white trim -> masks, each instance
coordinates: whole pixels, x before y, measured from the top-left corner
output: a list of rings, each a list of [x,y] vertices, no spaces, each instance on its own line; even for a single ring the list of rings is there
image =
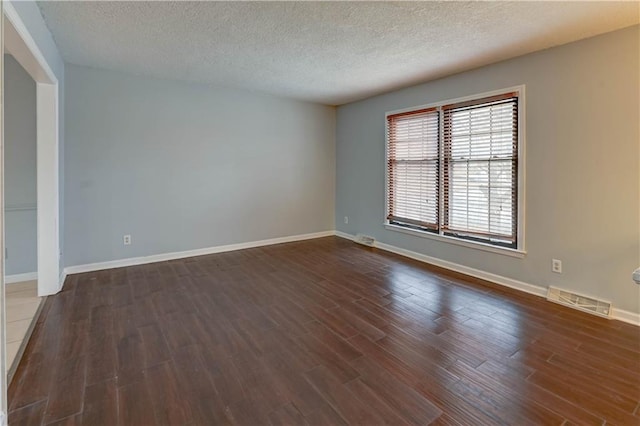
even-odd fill
[[[2,0],[0,17],[4,23],[0,25],[2,31],[8,30],[14,44],[12,52],[16,58],[20,57],[27,65],[26,69],[37,84],[37,177],[38,267],[39,276],[38,283],[38,296],[55,293],[59,284],[54,282],[58,278],[60,269],[59,262],[59,181],[58,177],[59,169],[58,159],[59,151],[59,94],[58,79],[32,36],[11,2]],[[6,286],[2,285],[0,292],[0,361],[0,376],[0,411],[6,411],[7,406],[6,391],[6,341],[5,328],[6,324],[4,292]],[[0,260],[0,284],[3,277],[3,261]],[[4,216],[3,201],[0,201],[0,219]],[[8,40],[1,36],[3,51]],[[4,251],[4,236],[0,240],[0,248]],[[4,223],[0,232],[4,235]]]
[[[67,275],[65,271],[62,271],[59,277],[59,281],[58,292],[62,290],[64,283],[66,279]]]
[[[305,234],[220,246],[177,252],[89,264],[66,267],[60,277],[60,290],[67,275],[72,274],[89,272],[151,263],[238,250],[325,237],[334,236],[353,241],[356,236],[338,230]],[[433,257],[412,251],[376,241],[374,247],[396,254],[484,280],[540,297],[546,300],[547,288],[531,284]],[[640,313],[635,313],[619,309],[613,308],[611,318],[635,325],[640,326]]]
[[[611,318],[637,326],[640,326],[640,313],[635,313],[630,311],[614,308],[612,310]]]
[[[341,238],[346,239],[353,241],[355,240],[355,236],[341,231],[336,230],[335,232],[335,236],[337,236]]]
[[[547,288],[527,283],[506,277],[451,262],[429,256],[409,250],[376,241],[374,247],[403,256],[450,270],[478,278],[543,298],[546,300]],[[613,308],[611,318],[634,325],[640,326],[640,313],[636,313],[615,308]],[[350,240],[354,240],[355,236],[336,230],[335,235]]]
[[[64,268],[64,274],[70,274],[83,273],[101,270],[131,266],[185,258],[199,256],[264,246],[306,240],[336,235],[335,230],[312,233],[296,235],[249,242],[232,244],[198,249],[132,258],[81,265],[77,265]]]
[[[6,353],[6,326],[5,281],[5,245],[4,224],[5,220],[4,203],[4,125],[4,45],[5,21],[4,16],[0,16],[0,43],[3,49],[0,59],[0,253],[3,253],[0,257],[0,365],[0,426],[6,426],[6,421],[5,412],[8,412],[7,389],[8,388],[6,370],[6,364],[7,360]],[[3,9],[4,2],[0,0],[0,13]]]
[[[385,112],[385,118],[391,115],[418,110],[438,107],[446,105],[469,101],[472,101],[483,98],[501,95],[506,93],[524,91],[525,84],[504,88],[494,90],[462,97],[442,100],[423,105],[414,106],[396,110]]]
[[[28,49],[35,58],[38,64],[46,74],[50,84],[57,84],[58,80],[41,51],[32,37],[19,15],[10,1],[5,0],[3,3],[4,14],[8,19]]]
[[[484,271],[433,257],[380,242],[376,242],[375,247],[397,254],[430,264],[478,278],[508,287],[541,297],[545,297],[547,292],[546,288]]]
[[[517,233],[518,245],[517,249],[526,253],[526,234],[525,230],[526,226],[526,118],[526,87],[523,83],[518,90],[518,156],[518,181],[517,192],[518,214]]]
[[[37,231],[38,271],[38,296],[54,294],[59,290],[60,261],[59,214],[59,93],[58,79],[19,15],[10,2],[4,2],[4,16],[11,29],[14,56],[20,57],[25,68],[36,82],[37,94],[37,211]]]
[[[39,276],[38,287],[38,296],[50,295],[58,292],[60,271],[59,258],[60,247],[59,240],[59,163],[58,159],[59,151],[59,137],[58,85],[37,83],[37,199],[38,269]]]
[[[10,284],[22,282],[26,281],[30,281],[37,280],[38,276],[38,272],[28,272],[30,273],[25,273],[9,275],[5,276],[4,279],[5,284]]]
[[[517,249],[510,251],[514,257],[523,257],[526,253],[525,235],[526,217],[526,130],[525,120],[526,108],[526,86],[524,84],[453,99],[443,100],[437,102],[390,111],[385,113],[385,155],[384,159],[385,181],[385,203],[383,215],[386,225],[392,226],[386,219],[389,209],[388,200],[389,179],[387,169],[389,155],[388,126],[388,116],[423,109],[438,108],[439,113],[444,105],[452,104],[480,99],[512,92],[518,92],[518,161],[517,206],[518,210],[517,225]],[[461,245],[472,248],[477,244],[479,249],[489,244],[452,237],[448,237],[466,243]],[[441,196],[438,215],[442,218],[444,202]],[[444,141],[442,119],[440,122],[440,139]],[[440,180],[439,193],[443,192],[443,180]],[[497,253],[506,254],[500,246],[491,246],[499,248]],[[440,143],[440,154],[442,158],[444,144]],[[416,234],[409,232],[413,235],[422,236],[426,235]],[[443,173],[441,160],[441,169],[439,173]],[[439,236],[447,237],[440,232]],[[395,227],[387,229],[397,230]]]
[[[24,203],[26,204],[22,204],[6,205],[5,203],[4,210],[5,213],[9,212],[28,211],[37,210],[37,204],[35,203]]]
[[[399,232],[423,238],[431,239],[442,242],[461,246],[473,249],[480,250],[513,257],[522,258],[526,257],[526,251],[507,248],[474,241],[469,241],[462,239],[444,235],[426,232],[391,224],[384,224],[384,227],[388,230]]]

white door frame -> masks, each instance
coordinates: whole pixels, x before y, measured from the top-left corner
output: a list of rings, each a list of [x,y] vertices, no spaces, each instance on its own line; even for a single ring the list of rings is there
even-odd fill
[[[10,2],[0,0],[0,54],[4,55],[5,47],[32,77],[37,85],[37,191],[38,296],[56,294],[62,287],[64,276],[60,276],[59,213],[59,114],[58,107],[59,87],[57,78],[15,9]],[[8,411],[6,365],[6,320],[5,299],[4,262],[4,255],[0,260],[0,426],[6,426]],[[4,253],[4,185],[3,181],[4,167],[4,129],[3,124],[4,100],[2,100],[0,123],[0,247]],[[0,71],[0,78],[3,78],[3,67]],[[0,58],[0,65],[3,65],[3,58]],[[0,94],[4,96],[3,90]]]
[[[7,422],[8,405],[7,400],[7,380],[5,364],[6,362],[6,319],[4,281],[4,256],[0,256],[0,286],[3,288],[0,291],[0,426],[5,426]],[[4,48],[0,49],[0,155],[0,223],[4,224],[4,122],[4,90],[3,86],[4,82]],[[4,47],[4,18],[0,22],[0,46]],[[4,225],[2,225],[2,231],[0,234],[0,250],[4,254]],[[3,15],[3,0],[0,0],[0,15]]]
[[[59,90],[58,79],[44,56],[11,3],[4,1],[4,45],[36,82],[37,90],[37,237],[38,296],[56,294],[61,289],[64,277],[60,275],[59,202],[59,114],[58,108]]]

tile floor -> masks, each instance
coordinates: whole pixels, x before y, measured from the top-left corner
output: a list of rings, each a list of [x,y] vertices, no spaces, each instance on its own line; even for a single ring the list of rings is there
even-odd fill
[[[6,284],[6,300],[5,298],[6,312],[7,362],[6,369],[10,376],[15,369],[13,363],[30,328],[32,320],[36,316],[41,302],[41,298],[37,296],[37,281],[34,281]]]

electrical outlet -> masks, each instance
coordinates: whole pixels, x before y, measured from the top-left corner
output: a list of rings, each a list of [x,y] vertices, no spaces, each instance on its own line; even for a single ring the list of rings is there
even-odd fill
[[[124,235],[123,237],[123,241],[124,245],[131,245],[131,235]]]
[[[562,261],[557,259],[552,259],[552,266],[551,268],[552,272],[561,274],[562,272]]]
[[[345,216],[344,219],[344,223],[347,224],[348,224],[349,220],[348,216]]]

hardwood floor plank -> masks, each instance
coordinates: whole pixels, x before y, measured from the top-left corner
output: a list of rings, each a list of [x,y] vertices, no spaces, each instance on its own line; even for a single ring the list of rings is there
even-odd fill
[[[53,388],[53,392],[50,391],[48,404],[45,414],[44,422],[49,423],[81,412],[83,405],[85,385],[86,355],[81,355],[73,358],[68,358],[61,364],[54,377]],[[54,392],[57,387],[66,390],[63,392]]]
[[[551,424],[640,424],[640,327],[587,315],[514,290],[333,237],[317,239],[68,276],[61,293],[48,297],[9,390],[9,418],[12,425],[205,425],[261,425],[434,424],[438,425]]]
[[[313,307],[309,307],[308,310],[317,320],[336,333],[344,338],[349,338],[358,335],[358,331],[351,325],[340,318],[333,313],[320,308]]]
[[[384,401],[409,422],[413,424],[428,424],[437,418],[442,412],[438,407],[404,383],[400,381],[384,370],[380,370],[376,364],[368,360],[366,356],[353,361],[352,364],[361,374],[361,381]]]
[[[309,425],[302,414],[298,410],[293,403],[288,403],[277,409],[273,411],[269,414],[269,423],[274,426],[305,426]]]
[[[298,409],[305,417],[310,424],[346,424],[345,420],[341,417],[310,383],[304,378],[302,374],[291,369],[290,365],[276,354],[272,354],[264,358],[265,363],[268,367],[273,381],[284,390],[286,396]]]
[[[316,321],[306,324],[307,329],[309,329],[311,334],[321,341],[342,358],[347,361],[360,357],[362,353],[356,349],[346,340],[342,338],[320,323]]]
[[[229,408],[225,406],[216,396],[212,398],[199,398],[190,400],[190,405],[195,408],[193,414],[194,416],[194,425],[232,425],[233,423],[231,414]]]
[[[175,313],[162,317],[159,321],[159,325],[171,351],[174,352],[178,351],[181,347],[198,344],[198,341],[194,339],[188,331],[187,325],[188,327],[189,318],[184,313]]]
[[[78,424],[87,425],[103,426],[116,425],[118,421],[118,409],[116,380],[112,379],[89,386],[85,387],[85,393],[83,410],[78,420]]]
[[[217,396],[214,384],[211,378],[209,369],[205,367],[205,361],[202,353],[202,349],[199,345],[183,346],[175,352],[172,357],[175,366],[180,392],[193,400],[204,398],[213,398]]]
[[[576,405],[581,406],[588,407],[588,411],[606,419],[610,419],[613,423],[622,424],[632,424],[637,420],[632,413],[636,406],[636,403],[631,403],[629,399],[625,398],[620,398],[607,392],[599,392],[593,393],[593,388],[586,391],[578,387],[570,385],[561,379],[536,371],[526,380],[548,391],[564,398]]]
[[[486,411],[490,412],[496,417],[501,419],[507,424],[529,424],[533,425],[546,424],[561,424],[565,418],[551,411],[534,401],[522,401],[519,395],[529,395],[529,387],[526,382],[516,388],[504,384],[489,375],[479,371],[460,362],[456,362],[447,369],[462,379],[454,386],[461,386],[476,393],[470,400],[474,403],[483,406]]]
[[[12,425],[37,426],[43,423],[44,416],[47,403],[47,399],[41,400],[11,411],[9,412],[8,423]]]
[[[55,371],[54,367],[57,363],[55,356],[58,350],[63,329],[57,325],[62,321],[60,315],[51,315],[48,320],[40,323],[35,329],[27,346],[19,367],[16,371],[10,390],[11,396],[9,403],[10,411],[44,399],[47,399],[52,388],[52,384]]]
[[[352,313],[341,307],[328,311],[333,315],[342,320],[345,324],[349,324],[362,335],[367,337],[373,341],[378,340],[386,336],[385,332],[381,330],[371,323],[362,317]]]
[[[627,395],[637,395],[640,400],[640,378],[625,371],[618,370],[617,374],[603,371],[592,364],[585,362],[584,358],[578,355],[569,357],[565,354],[554,354],[549,358],[548,362],[559,367],[563,371],[572,373],[576,376],[585,375],[598,383],[598,385],[609,389],[614,392],[620,392]]]
[[[169,350],[162,333],[158,325],[157,324],[143,326],[138,328],[142,343],[143,359],[144,366],[147,368],[163,362],[169,360],[170,358]]]
[[[355,395],[355,396],[377,416],[381,419],[384,424],[393,425],[410,425],[411,423],[402,418],[400,413],[397,412],[385,402],[384,398],[378,397],[374,391],[367,386],[359,379],[355,379],[344,385]]]
[[[494,379],[507,386],[516,394],[527,395],[528,400],[536,404],[547,408],[568,420],[577,424],[596,425],[603,425],[604,419],[588,411],[588,407],[582,407],[575,405],[563,398],[525,380],[529,376],[533,373],[534,369],[528,367],[523,364],[513,364],[499,361],[489,360],[478,367],[478,371],[484,373]]]
[[[118,387],[123,386],[138,381],[142,380],[141,376],[144,368],[143,361],[144,353],[142,341],[138,334],[121,337],[116,344],[117,348],[117,371]]]
[[[70,416],[51,423],[48,423],[47,426],[78,426],[82,425],[82,415],[80,414],[75,414],[77,415]]]
[[[149,395],[147,387],[144,382],[141,380],[136,382],[128,384],[117,389],[118,395],[118,424],[123,425],[152,425],[159,424],[154,413],[154,405]]]
[[[147,390],[154,409],[156,421],[160,424],[174,425],[187,424],[192,421],[192,410],[188,400],[179,390],[179,388],[176,370],[171,362],[158,364],[146,369],[144,373],[145,382],[147,386]]]
[[[348,363],[321,341],[309,335],[304,335],[296,338],[297,342],[301,343],[305,350],[313,356],[317,362],[325,367],[337,378],[343,383],[354,379],[359,376],[358,372],[351,367]]]
[[[369,425],[382,424],[382,419],[371,411],[360,401],[336,378],[331,373],[325,366],[320,366],[304,374],[309,382],[338,413],[351,424],[364,425]]]
[[[240,374],[231,358],[221,359],[213,359],[208,351],[204,351],[205,359],[205,367],[209,372],[213,383],[218,395],[225,404],[230,405],[231,403],[240,401],[248,398],[249,396],[245,391],[240,381]]]
[[[116,377],[117,367],[117,353],[113,336],[113,330],[112,326],[113,318],[113,310],[110,306],[102,305],[92,308],[90,327],[87,338],[87,359],[86,384],[89,385]]]

